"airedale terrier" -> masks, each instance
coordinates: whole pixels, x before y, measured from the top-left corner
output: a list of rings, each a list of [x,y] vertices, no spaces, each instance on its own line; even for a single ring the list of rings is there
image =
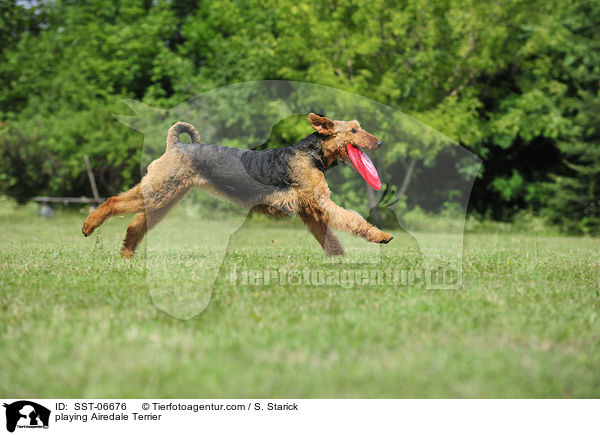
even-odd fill
[[[165,153],[149,165],[147,173],[135,187],[107,200],[89,215],[82,228],[83,235],[88,236],[108,218],[115,215],[137,213],[128,229],[121,252],[123,257],[130,257],[148,230],[155,226],[193,186],[225,198],[244,207],[269,215],[282,216],[297,214],[321,245],[326,255],[344,255],[344,250],[331,228],[349,233],[375,243],[388,243],[393,237],[372,225],[355,212],[344,209],[332,201],[324,173],[337,159],[350,163],[346,145],[351,144],[360,149],[373,151],[383,144],[380,140],[361,128],[357,121],[336,121],[310,112],[307,118],[316,131],[293,145],[277,149],[249,150],[201,143],[198,131],[188,123],[178,122],[169,129]],[[179,134],[186,132],[193,143],[179,142]]]

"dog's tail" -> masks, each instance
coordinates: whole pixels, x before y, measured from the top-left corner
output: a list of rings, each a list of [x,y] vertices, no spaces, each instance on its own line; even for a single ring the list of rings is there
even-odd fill
[[[190,136],[193,143],[197,143],[200,142],[200,136],[196,128],[192,125],[188,123],[184,122],[177,122],[170,128],[167,137],[166,147],[168,149],[175,143],[179,140],[179,135],[182,133],[186,133]]]

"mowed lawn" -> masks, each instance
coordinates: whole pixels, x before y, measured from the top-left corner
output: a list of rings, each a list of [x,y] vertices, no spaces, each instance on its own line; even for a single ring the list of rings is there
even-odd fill
[[[60,212],[53,219],[38,218],[32,208],[0,213],[0,395],[6,397],[400,397],[600,397],[600,254],[598,238],[537,237],[532,234],[465,234],[462,288],[458,291],[428,290],[422,286],[356,285],[341,287],[276,282],[232,286],[231,267],[275,270],[361,268],[350,263],[324,262],[318,243],[295,221],[252,220],[233,234],[223,259],[201,244],[227,244],[226,228],[238,225],[224,220],[199,220],[194,224],[178,213],[161,224],[147,246],[149,254],[164,259],[163,270],[152,270],[168,289],[186,285],[191,277],[175,265],[184,255],[191,276],[196,261],[210,265],[218,274],[210,303],[202,314],[185,321],[157,309],[148,292],[145,248],[132,260],[122,260],[117,253],[129,218],[115,218],[86,240],[79,231],[85,216]],[[391,269],[418,269],[423,259],[414,238],[394,229],[395,239],[381,251],[380,267]],[[353,255],[372,256],[362,241],[344,237],[346,246],[359,249]],[[189,240],[203,240],[192,250]]]

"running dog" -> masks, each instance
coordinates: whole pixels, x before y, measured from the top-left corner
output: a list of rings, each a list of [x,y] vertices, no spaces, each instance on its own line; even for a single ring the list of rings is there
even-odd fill
[[[274,216],[298,215],[323,248],[325,254],[329,256],[344,255],[344,251],[338,239],[331,229],[344,231],[374,243],[389,243],[393,237],[370,224],[357,213],[340,207],[330,199],[330,191],[323,172],[339,159],[352,165],[346,146],[350,144],[362,151],[374,151],[383,144],[380,140],[363,129],[356,120],[340,121],[310,113],[307,119],[316,131],[293,145],[277,149],[251,150],[202,143],[197,129],[186,122],[177,122],[168,131],[165,153],[149,165],[147,173],[134,188],[108,199],[89,215],[82,227],[83,235],[88,236],[108,218],[115,215],[137,213],[128,228],[121,252],[123,257],[130,257],[148,230],[152,229],[191,188],[196,187],[252,210]],[[193,143],[179,142],[179,135],[186,132]]]

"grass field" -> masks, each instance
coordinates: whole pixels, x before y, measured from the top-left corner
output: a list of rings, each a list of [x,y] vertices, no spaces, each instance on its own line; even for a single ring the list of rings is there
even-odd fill
[[[32,208],[0,213],[1,260],[0,305],[0,395],[4,397],[510,397],[600,397],[600,255],[598,239],[536,237],[526,234],[467,234],[464,241],[463,286],[460,291],[427,290],[421,286],[357,285],[347,288],[312,285],[230,285],[228,266],[283,269],[325,267],[319,247],[309,234],[296,222],[250,221],[233,235],[208,306],[202,314],[184,322],[157,309],[149,296],[145,255],[122,261],[117,254],[128,219],[115,218],[87,240],[79,231],[85,215],[59,214],[51,219],[38,218]],[[160,226],[164,243],[148,245],[149,252],[165,259],[164,270],[152,271],[170,287],[186,284],[188,275],[168,265],[176,263],[186,249],[183,236],[223,244],[222,221],[201,221],[189,228],[178,224],[178,214]],[[422,257],[414,239],[396,231],[394,241],[381,252],[384,268],[418,268]],[[220,263],[208,253],[198,261],[212,262],[217,269]],[[364,242],[343,238],[350,248]]]

